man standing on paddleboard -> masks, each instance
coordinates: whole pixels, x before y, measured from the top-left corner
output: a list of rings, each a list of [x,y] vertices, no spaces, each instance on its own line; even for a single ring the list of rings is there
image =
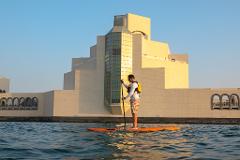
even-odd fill
[[[130,98],[130,103],[131,111],[133,119],[133,128],[136,129],[137,129],[137,125],[138,119],[137,114],[140,103],[140,99],[141,87],[139,83],[135,80],[135,76],[133,74],[129,74],[131,75],[128,75],[128,80],[130,84],[129,85],[125,84],[123,80],[121,80],[122,83],[128,91],[128,95],[125,97],[123,97],[123,100],[125,100],[129,98]]]

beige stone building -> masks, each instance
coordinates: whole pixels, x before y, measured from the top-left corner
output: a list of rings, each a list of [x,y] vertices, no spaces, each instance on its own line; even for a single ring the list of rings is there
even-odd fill
[[[8,78],[2,77],[0,75],[0,93],[3,92],[9,92],[10,84],[10,80]]]
[[[72,64],[71,71],[64,74],[64,85],[63,90],[56,90],[45,93],[8,93],[0,94],[0,116],[45,116],[49,117],[53,116],[76,117],[83,116],[94,117],[103,116],[108,117],[121,116],[123,111],[120,79],[126,80],[128,74],[133,73],[142,85],[141,102],[139,113],[140,117],[155,117],[210,118],[240,118],[240,105],[239,103],[240,89],[213,89],[209,88],[201,89],[193,89],[189,88],[188,55],[171,53],[168,43],[158,42],[151,39],[151,23],[150,18],[130,14],[115,16],[112,29],[106,35],[98,36],[96,44],[90,48],[90,57],[82,58],[72,58]],[[129,104],[126,104],[126,111],[129,116]],[[125,90],[124,94],[127,94]]]

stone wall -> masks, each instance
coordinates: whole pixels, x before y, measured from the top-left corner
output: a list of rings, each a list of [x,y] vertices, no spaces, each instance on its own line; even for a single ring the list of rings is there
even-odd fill
[[[44,93],[7,93],[3,94],[0,94],[0,116],[43,116],[44,114]],[[31,101],[34,99],[35,99],[35,101]]]
[[[146,117],[183,117],[183,118],[187,117],[204,118],[204,117],[209,118],[240,118],[240,108],[235,107],[235,109],[225,107],[225,109],[213,109],[212,107],[211,100],[213,95],[216,94],[222,95],[225,94],[229,95],[236,94],[240,97],[240,89],[174,89],[156,90],[152,89],[147,89],[142,95],[142,101],[141,106],[139,110],[139,116]],[[150,92],[154,94],[154,96],[150,94]],[[238,105],[239,107],[239,102]]]
[[[1,95],[1,92],[9,92],[10,84],[10,80],[4,77],[1,77],[0,75],[0,91],[1,89],[0,93]]]

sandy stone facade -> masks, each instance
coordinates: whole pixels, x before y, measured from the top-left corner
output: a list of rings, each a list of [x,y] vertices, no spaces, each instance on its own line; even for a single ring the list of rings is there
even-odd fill
[[[112,29],[106,35],[98,36],[96,44],[90,48],[90,57],[76,58],[72,58],[72,68],[70,72],[64,74],[64,83],[63,90],[56,90],[45,93],[8,93],[0,94],[0,116],[63,116],[67,117],[92,116],[121,116],[123,113],[120,79],[127,80],[127,75],[133,73],[142,86],[141,101],[141,105],[139,111],[139,116],[144,117],[156,117],[217,118],[240,118],[240,105],[239,100],[240,92],[240,88],[226,89],[213,89],[209,88],[203,89],[195,89],[189,88],[189,72],[188,55],[171,53],[170,49],[167,43],[153,41],[151,38],[151,22],[149,18],[131,14],[115,16]],[[126,102],[126,107],[127,115],[130,116],[129,104]],[[126,96],[126,91],[123,92]]]
[[[3,77],[0,76],[0,93],[7,92],[9,92],[10,82],[11,81],[7,78]]]

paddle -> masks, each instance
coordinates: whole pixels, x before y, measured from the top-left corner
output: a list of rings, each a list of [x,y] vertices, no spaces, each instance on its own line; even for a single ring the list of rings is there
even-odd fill
[[[122,89],[122,101],[123,105],[124,117],[124,128],[126,131],[126,120],[125,109],[124,100],[123,87],[123,83],[121,87]]]

